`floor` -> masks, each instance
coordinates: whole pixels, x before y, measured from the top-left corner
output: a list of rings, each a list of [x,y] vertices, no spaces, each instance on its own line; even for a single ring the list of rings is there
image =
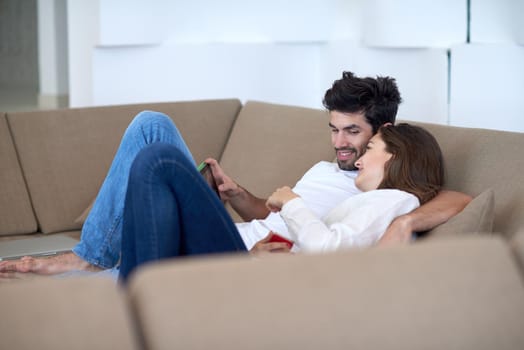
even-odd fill
[[[9,87],[9,88],[0,86],[0,112],[15,112],[39,110],[45,109],[62,108],[68,106],[68,101],[66,96],[49,96],[45,97],[39,96],[38,92],[35,88]]]

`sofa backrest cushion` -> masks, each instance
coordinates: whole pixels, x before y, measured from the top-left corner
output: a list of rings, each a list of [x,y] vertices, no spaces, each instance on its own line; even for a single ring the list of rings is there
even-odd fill
[[[183,135],[188,135],[186,140],[197,162],[209,156],[219,158],[241,106],[239,100],[217,100],[215,101],[203,101],[151,104],[59,110],[8,114],[8,119],[23,170],[41,231],[45,233],[78,229],[82,225],[75,220],[96,196],[127,126],[134,116],[142,110],[154,110],[165,113],[172,117]]]
[[[0,235],[32,233],[37,231],[37,225],[24,179],[6,119],[5,113],[1,113],[0,116],[0,211]]]
[[[459,213],[444,223],[427,232],[424,236],[425,239],[436,239],[452,237],[463,234],[480,233],[492,233],[493,229],[494,211],[494,194],[492,189],[487,189],[475,198]]]
[[[123,294],[116,287],[114,281],[107,278],[82,278],[57,279],[43,278],[38,280],[22,281],[3,285],[0,289],[0,307],[2,311],[2,317],[0,321],[0,343],[3,349],[40,349],[44,350],[61,349],[105,349],[109,350],[120,349],[140,349]]]
[[[286,185],[293,186],[311,166],[322,160],[332,161],[334,154],[330,141],[329,117],[325,111],[307,108],[286,106],[259,102],[249,101],[243,107],[233,128],[230,138],[220,161],[224,171],[242,186],[257,196],[266,197],[272,193],[276,188]]]
[[[436,137],[443,151],[447,173],[446,188],[463,192],[475,197],[488,188],[492,188],[494,192],[495,206],[495,216],[493,230],[504,234],[509,237],[524,228],[524,184],[522,180],[524,168],[524,157],[520,154],[524,147],[524,133],[447,126],[422,123],[415,123],[426,128]]]
[[[524,347],[524,287],[517,267],[507,245],[499,238],[475,238],[437,241],[431,243],[311,256],[299,255],[261,258],[235,257],[196,260],[180,259],[142,268],[131,280],[130,299],[137,313],[147,349],[170,349],[174,344],[181,349],[384,349],[393,347],[400,349],[519,349]]]

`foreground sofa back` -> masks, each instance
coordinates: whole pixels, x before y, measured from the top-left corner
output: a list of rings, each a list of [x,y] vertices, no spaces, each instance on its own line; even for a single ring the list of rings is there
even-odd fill
[[[416,350],[423,349],[519,350],[524,348],[524,285],[515,260],[505,240],[501,237],[470,236],[466,238],[394,247],[342,252],[320,255],[292,255],[255,258],[242,255],[176,259],[144,266],[133,275],[127,290],[119,289],[109,280],[94,277],[72,278],[65,280],[50,278],[0,285],[0,348],[5,349],[168,349],[394,349]]]
[[[0,303],[2,311],[0,322],[0,348],[16,350],[29,349],[83,349],[87,350],[100,349],[112,350],[117,349],[139,349],[138,332],[134,327],[131,315],[122,291],[118,290],[112,280],[97,278],[73,278],[60,280],[52,278],[47,278],[0,285]]]
[[[130,296],[146,348],[154,350],[175,348],[188,349],[474,349],[524,349],[524,286],[514,259],[504,240],[500,238],[469,237],[465,239],[424,243],[418,245],[311,256],[299,255],[254,259],[244,256],[193,260],[174,260],[143,268],[131,281]]]
[[[241,105],[238,100],[218,100],[210,101],[184,102],[73,109],[31,112],[9,113],[0,125],[0,133],[4,134],[7,127],[12,137],[14,147],[5,151],[9,157],[6,163],[2,162],[2,167],[7,166],[11,174],[6,174],[12,178],[2,184],[2,191],[15,192],[10,196],[12,203],[3,200],[1,209],[3,221],[0,234],[29,233],[36,231],[36,221],[40,231],[45,233],[75,230],[81,228],[81,223],[75,221],[95,197],[107,172],[125,129],[134,116],[142,110],[154,110],[165,113],[173,118],[186,140],[194,155],[196,161],[200,161],[209,156],[220,158]],[[30,218],[31,213],[27,208],[28,191],[35,217]],[[27,193],[19,184],[27,184]],[[23,204],[24,211],[18,211]],[[18,222],[25,222],[20,228]]]

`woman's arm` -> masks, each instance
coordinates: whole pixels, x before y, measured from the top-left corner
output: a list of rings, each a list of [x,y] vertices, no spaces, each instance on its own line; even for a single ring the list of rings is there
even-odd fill
[[[287,201],[282,207],[280,214],[288,226],[291,236],[296,242],[300,248],[306,251],[331,251],[343,247],[363,247],[372,245],[382,236],[391,221],[396,217],[411,211],[418,206],[418,201],[415,196],[398,190],[380,190],[367,192],[348,199],[335,208],[322,220],[309,210],[301,199],[297,198]]]
[[[413,232],[421,232],[429,230],[447,221],[452,217],[462,211],[467,204],[473,199],[470,196],[459,192],[449,191],[441,191],[435,198],[413,211],[407,214],[398,217],[390,224],[385,233],[379,242],[379,245],[385,245],[395,243],[405,243],[410,241]]]

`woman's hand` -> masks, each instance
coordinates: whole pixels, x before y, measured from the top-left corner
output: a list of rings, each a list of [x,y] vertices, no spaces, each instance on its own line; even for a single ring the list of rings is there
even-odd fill
[[[270,242],[271,236],[274,234],[271,230],[266,237],[259,241],[251,248],[250,253],[256,255],[261,255],[269,253],[290,253],[290,249],[291,249],[289,244],[284,242]]]
[[[269,210],[273,212],[277,212],[281,210],[284,205],[289,201],[295,198],[300,197],[290,189],[292,188],[285,186],[283,187],[279,188],[268,198],[266,202],[266,206]]]

